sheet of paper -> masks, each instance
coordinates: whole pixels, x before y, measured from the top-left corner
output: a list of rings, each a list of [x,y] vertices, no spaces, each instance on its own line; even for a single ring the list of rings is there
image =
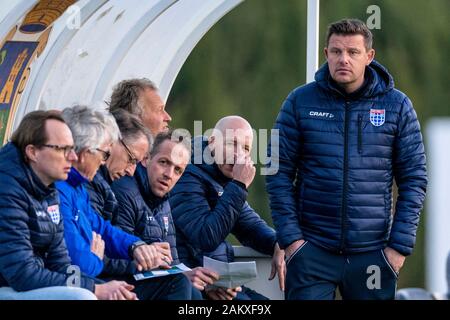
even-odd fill
[[[146,279],[151,278],[160,277],[175,274],[181,273],[192,270],[182,263],[170,267],[172,268],[168,269],[157,269],[140,273],[134,275],[135,280],[137,280],[137,281]]]
[[[242,262],[233,262],[229,263],[220,261],[204,256],[203,259],[203,265],[204,267],[214,271],[219,274],[219,280],[214,283],[214,286],[217,286],[229,288],[234,288],[240,286],[253,280],[257,278],[256,261]]]

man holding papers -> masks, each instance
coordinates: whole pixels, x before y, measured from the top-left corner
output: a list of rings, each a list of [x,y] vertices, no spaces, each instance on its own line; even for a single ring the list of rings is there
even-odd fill
[[[214,259],[229,262],[234,261],[234,254],[232,246],[224,240],[231,232],[243,245],[248,246],[262,253],[273,256],[271,278],[272,280],[278,272],[281,291],[284,290],[284,280],[285,274],[284,253],[277,244],[275,231],[250,207],[246,200],[248,189],[255,175],[255,168],[250,158],[250,154],[253,140],[253,132],[249,123],[243,118],[236,116],[229,116],[219,120],[209,138],[199,137],[194,138],[192,162],[188,167],[178,183],[173,189],[170,200],[174,220],[177,231],[177,241],[179,257],[181,261],[190,267],[201,266],[203,262],[203,256],[208,256]],[[242,292],[238,293],[236,299],[250,300],[265,299],[265,297],[246,287],[242,287]]]

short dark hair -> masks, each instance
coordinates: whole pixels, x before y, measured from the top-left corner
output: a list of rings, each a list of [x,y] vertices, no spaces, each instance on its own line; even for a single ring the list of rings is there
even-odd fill
[[[125,110],[141,118],[142,118],[142,109],[138,102],[139,102],[139,98],[142,92],[146,89],[157,91],[158,90],[155,84],[150,80],[146,78],[142,78],[140,79],[132,79],[124,80],[120,82],[114,87],[109,104],[109,110],[112,112],[121,109]]]
[[[187,138],[181,135],[174,135],[174,130],[170,129],[172,130],[170,130],[166,132],[162,132],[158,133],[154,140],[153,145],[153,146],[150,152],[150,156],[153,157],[158,153],[161,146],[166,140],[168,140],[181,144],[185,147],[188,152],[188,153],[190,157],[190,150],[191,152],[190,143],[190,139]]]
[[[21,153],[24,160],[27,161],[25,150],[28,145],[34,145],[39,147],[47,143],[48,139],[46,128],[47,120],[51,120],[51,119],[66,123],[62,116],[60,111],[56,110],[45,111],[39,110],[37,111],[33,111],[25,115],[17,128],[12,135],[10,141],[17,146]]]
[[[373,36],[371,32],[365,24],[361,20],[355,19],[343,19],[333,23],[328,26],[327,34],[326,39],[326,47],[328,47],[330,38],[333,34],[342,35],[362,35],[364,38],[365,46],[367,50],[372,49],[373,41]]]
[[[142,136],[146,137],[151,146],[152,141],[152,137],[149,131],[142,123],[138,117],[134,115],[123,109],[115,109],[117,110],[111,111],[111,113],[115,119],[120,132],[121,137],[123,141],[127,144],[131,144]]]

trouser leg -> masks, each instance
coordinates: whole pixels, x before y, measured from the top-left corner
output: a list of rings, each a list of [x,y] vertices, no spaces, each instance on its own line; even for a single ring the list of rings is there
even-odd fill
[[[191,300],[192,298],[193,287],[189,279],[182,274],[175,274],[166,276],[153,278],[137,281],[132,277],[128,276],[109,277],[102,280],[108,281],[115,280],[127,282],[135,287],[133,292],[135,292],[139,300]]]
[[[90,291],[86,289],[74,287],[55,286],[53,287],[49,287],[41,288],[33,290],[20,292],[16,291],[9,287],[0,287],[0,300],[97,300],[96,296]]]
[[[237,295],[235,299],[233,300],[269,300],[268,298],[254,290],[247,287],[246,286],[242,286],[242,291],[237,293]]]
[[[135,287],[134,291],[140,300],[191,300],[192,296],[192,285],[188,278],[182,274],[177,274],[175,275],[166,276],[139,281],[135,281],[132,283]]]
[[[358,254],[347,255],[346,259],[346,263],[344,275],[340,289],[343,299],[349,299],[353,300],[360,299],[370,299],[385,300],[394,299],[397,283],[398,276],[388,262],[382,249]]]
[[[309,242],[305,242],[287,261],[286,289],[285,294],[286,300],[331,300],[335,298],[335,291],[343,270],[344,264],[342,256],[332,254],[325,250]]]

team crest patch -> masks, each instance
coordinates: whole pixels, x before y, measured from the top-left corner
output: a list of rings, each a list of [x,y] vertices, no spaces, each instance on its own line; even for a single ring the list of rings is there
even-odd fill
[[[385,109],[370,109],[370,121],[372,124],[373,125],[377,127],[383,125],[385,122]]]
[[[48,214],[49,214],[51,219],[53,223],[58,224],[59,224],[60,220],[60,216],[59,205],[56,204],[56,205],[49,206],[47,209]]]

